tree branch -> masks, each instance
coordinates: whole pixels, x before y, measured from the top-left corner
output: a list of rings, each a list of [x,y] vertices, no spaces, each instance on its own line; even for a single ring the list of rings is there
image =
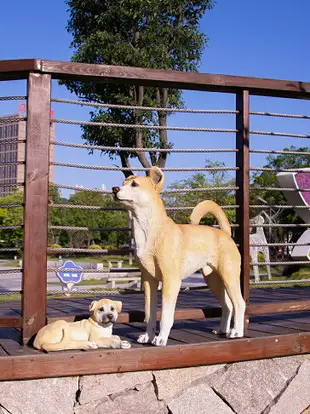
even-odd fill
[[[138,86],[134,89],[136,89],[136,101],[138,106],[142,106],[143,102],[144,94],[144,87],[142,86]],[[137,151],[136,154],[140,162],[144,168],[149,168],[152,166],[151,165],[148,160],[145,153],[143,152]],[[143,143],[142,134],[142,130],[140,129],[136,129],[135,132],[135,143],[136,148],[144,148]],[[140,110],[135,110],[134,112],[135,122],[136,124],[140,124],[142,121],[140,114]]]

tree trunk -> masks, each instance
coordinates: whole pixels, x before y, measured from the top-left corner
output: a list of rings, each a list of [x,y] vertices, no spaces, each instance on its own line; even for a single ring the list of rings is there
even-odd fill
[[[157,91],[157,102],[160,107],[166,108],[168,104],[168,92],[167,88],[159,88]],[[160,132],[160,147],[164,149],[168,147],[168,142],[167,129],[161,129]],[[167,158],[167,152],[160,152],[158,156],[157,165],[160,168],[164,168],[166,164]],[[158,115],[159,123],[160,126],[165,127],[167,126],[167,114],[166,112],[158,111]]]

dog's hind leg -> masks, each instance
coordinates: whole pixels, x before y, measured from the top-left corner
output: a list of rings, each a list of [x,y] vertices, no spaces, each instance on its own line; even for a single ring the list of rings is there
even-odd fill
[[[244,337],[244,325],[245,303],[241,293],[240,283],[239,279],[239,275],[235,274],[235,276],[233,270],[230,266],[225,272],[229,272],[226,278],[221,275],[226,290],[230,298],[233,305],[234,311],[234,323],[233,327],[227,335],[227,337],[232,338]]]
[[[167,342],[170,332],[174,322],[174,316],[176,303],[178,295],[181,285],[181,280],[177,277],[163,277],[162,296],[162,311],[160,325],[160,330],[159,335],[155,337],[152,343],[157,346],[166,346]]]
[[[229,333],[230,329],[231,320],[233,311],[233,305],[227,293],[222,280],[217,273],[213,271],[208,275],[210,267],[206,267],[202,269],[205,280],[208,286],[212,292],[217,298],[222,308],[222,313],[219,330],[213,330],[213,333],[218,335],[225,334]]]
[[[158,282],[155,278],[150,275],[144,273],[142,274],[144,291],[145,301],[145,321],[147,325],[146,332],[140,335],[137,341],[140,343],[145,343],[152,342],[155,336],[156,326],[157,299]]]

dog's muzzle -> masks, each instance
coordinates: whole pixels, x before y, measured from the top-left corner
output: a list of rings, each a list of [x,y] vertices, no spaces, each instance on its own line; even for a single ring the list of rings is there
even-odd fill
[[[120,187],[112,187],[112,192],[114,196],[115,199],[117,199],[117,194],[120,190]]]

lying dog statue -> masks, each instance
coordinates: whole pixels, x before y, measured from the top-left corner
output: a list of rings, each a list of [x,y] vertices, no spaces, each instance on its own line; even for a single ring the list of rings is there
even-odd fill
[[[75,322],[69,323],[63,320],[56,321],[43,327],[36,336],[34,343],[34,347],[41,350],[52,351],[75,349],[83,349],[81,350],[104,348],[130,348],[131,344],[127,341],[122,341],[119,336],[112,335],[112,328],[122,308],[122,302],[118,301],[114,301],[107,299],[100,299],[102,300],[92,302],[89,307],[91,314],[90,318]]]
[[[241,258],[237,247],[232,238],[230,225],[222,209],[212,201],[203,201],[194,208],[190,218],[191,224],[177,224],[167,216],[160,194],[164,181],[164,175],[158,167],[151,167],[149,177],[130,176],[126,179],[122,187],[112,187],[114,198],[131,212],[133,221],[133,231],[135,243],[135,253],[143,277],[145,300],[145,317],[147,324],[147,332],[139,337],[138,342],[143,343],[151,342],[157,346],[165,346],[173,323],[176,303],[182,279],[201,269],[208,286],[218,299],[222,307],[222,316],[219,330],[213,333],[226,334],[230,339],[244,336],[244,323],[245,303],[241,294],[240,285],[240,270]],[[159,335],[155,337],[158,281],[162,281],[162,309]],[[207,226],[199,226],[200,219],[210,212],[219,221],[220,229]],[[230,326],[233,310],[235,314],[233,327]]]

